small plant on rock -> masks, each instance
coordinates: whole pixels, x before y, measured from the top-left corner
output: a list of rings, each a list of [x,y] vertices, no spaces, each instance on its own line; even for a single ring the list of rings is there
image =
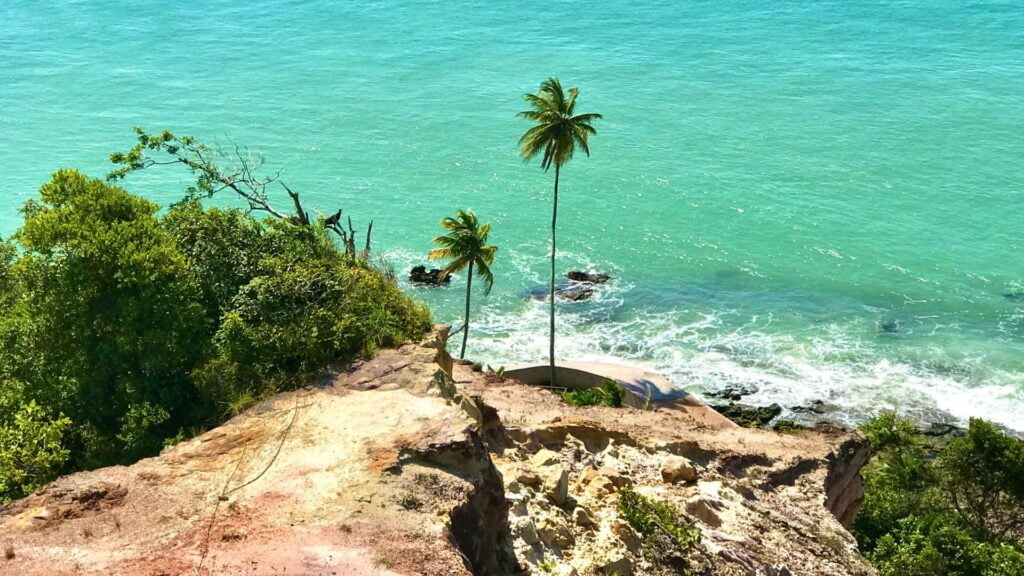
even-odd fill
[[[685,564],[685,558],[700,540],[700,529],[680,521],[678,512],[670,502],[646,497],[636,492],[628,485],[619,490],[618,509],[619,513],[642,538],[645,549],[653,561],[665,564],[678,564],[681,559]]]

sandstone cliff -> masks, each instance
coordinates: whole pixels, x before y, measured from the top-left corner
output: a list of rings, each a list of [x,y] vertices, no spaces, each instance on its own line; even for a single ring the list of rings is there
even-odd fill
[[[829,428],[782,435],[768,431],[710,427],[671,411],[568,407],[553,393],[453,364],[443,349],[444,330],[423,343],[391,350],[325,378],[319,386],[273,397],[220,427],[129,467],[113,467],[64,477],[0,511],[0,530],[14,557],[0,563],[0,574],[37,575],[74,574],[174,575],[275,574],[668,574],[686,564],[693,573],[752,576],[873,574],[840,522],[850,520],[863,493],[858,472],[868,453],[862,440],[845,430]],[[701,533],[699,544],[668,565],[657,557],[616,510],[617,493],[628,485],[638,493],[672,502]]]

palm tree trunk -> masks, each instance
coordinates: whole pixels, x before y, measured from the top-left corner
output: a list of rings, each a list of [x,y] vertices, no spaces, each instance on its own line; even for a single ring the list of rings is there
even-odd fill
[[[555,289],[556,259],[556,229],[558,198],[558,191],[560,171],[560,165],[556,163],[553,208],[551,230],[551,263],[550,286],[550,336],[549,341],[550,385],[555,387],[556,383],[555,354],[555,333],[556,329],[555,318],[555,302],[556,298]]]
[[[459,358],[462,359],[464,358],[468,338],[470,309],[470,302],[471,288],[473,273],[473,261],[471,260],[468,268],[467,285],[466,299],[464,320],[463,333],[463,340]]]

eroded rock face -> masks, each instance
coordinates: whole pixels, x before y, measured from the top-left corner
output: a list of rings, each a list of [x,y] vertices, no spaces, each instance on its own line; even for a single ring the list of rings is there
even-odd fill
[[[852,432],[832,427],[779,434],[770,430],[708,427],[675,412],[568,407],[549,392],[509,382],[478,380],[456,367],[456,379],[501,415],[509,443],[491,455],[506,481],[506,492],[515,492],[511,522],[520,528],[513,537],[517,560],[533,573],[620,574],[663,574],[688,569],[695,573],[724,576],[782,574],[871,575],[875,572],[857,552],[855,541],[839,522],[855,512],[863,440]],[[626,486],[646,497],[670,503],[678,511],[678,521],[700,529],[699,544],[687,551],[651,544],[628,523],[619,508],[619,493]],[[544,471],[560,466],[568,476],[568,492],[562,503],[548,497]]]
[[[0,573],[36,576],[59,574],[146,576],[274,574],[503,574],[516,569],[503,483],[479,431],[487,413],[456,388],[446,372],[452,365],[444,349],[445,329],[419,344],[381,352],[376,359],[347,367],[315,388],[278,395],[219,427],[129,467],[113,467],[67,476],[0,510],[0,530],[16,550],[14,560],[0,562]]]

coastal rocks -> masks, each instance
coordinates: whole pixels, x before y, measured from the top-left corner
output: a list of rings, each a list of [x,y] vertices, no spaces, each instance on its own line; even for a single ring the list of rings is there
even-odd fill
[[[583,301],[591,299],[595,293],[595,289],[584,285],[575,285],[556,290],[556,295],[563,300],[575,302]]]
[[[731,402],[727,405],[711,405],[711,407],[740,426],[744,427],[759,428],[765,427],[775,418],[780,415],[782,411],[782,407],[774,403],[768,406],[753,406]]]
[[[837,407],[831,404],[826,403],[821,400],[815,400],[806,405],[791,406],[790,410],[795,413],[820,415],[837,410]]]
[[[670,456],[663,462],[661,470],[661,475],[664,482],[668,483],[691,482],[696,479],[697,475],[696,469],[688,459],[680,456]]]
[[[932,422],[928,427],[920,430],[922,435],[934,438],[946,438],[950,439],[965,436],[968,431],[961,427],[947,423]]]
[[[745,396],[756,394],[760,390],[755,384],[734,384],[717,391],[707,393],[707,395],[714,398],[718,398],[731,401],[739,401]]]
[[[574,282],[585,282],[595,284],[601,284],[610,280],[610,275],[604,273],[577,271],[570,271],[565,275],[568,279]]]
[[[425,266],[420,265],[412,268],[409,275],[409,281],[416,284],[433,285],[440,285],[450,283],[451,275],[445,275],[441,269],[433,269],[427,270]]]

